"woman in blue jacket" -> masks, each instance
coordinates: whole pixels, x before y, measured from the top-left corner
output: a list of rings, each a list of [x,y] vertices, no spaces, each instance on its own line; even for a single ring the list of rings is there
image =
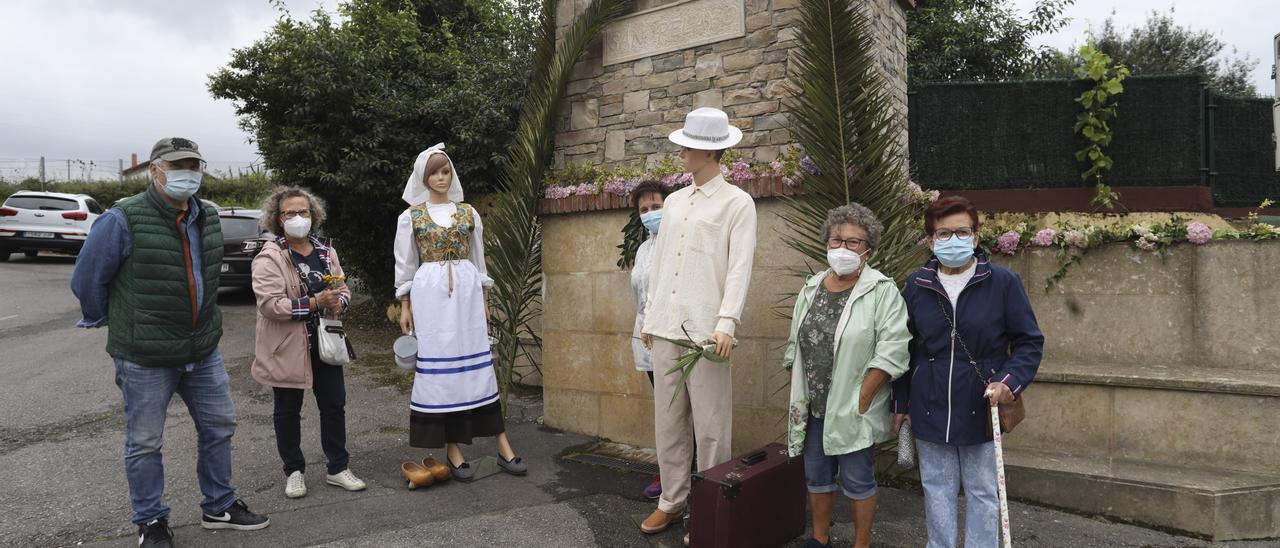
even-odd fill
[[[966,495],[965,547],[997,547],[999,516],[994,446],[989,429],[989,402],[983,393],[992,392],[992,402],[1011,403],[1032,381],[1042,358],[1043,338],[1021,280],[1014,272],[991,262],[977,250],[979,215],[969,199],[949,196],[936,202],[925,214],[925,226],[933,257],[907,279],[904,294],[909,316],[911,362],[908,374],[894,383],[895,432],[903,422],[910,422],[918,447],[921,479],[925,494],[929,548],[955,548],[957,533],[957,497],[962,484]]]

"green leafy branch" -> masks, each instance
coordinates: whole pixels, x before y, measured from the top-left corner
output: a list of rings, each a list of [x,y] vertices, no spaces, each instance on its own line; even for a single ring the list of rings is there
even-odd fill
[[[1091,203],[1113,209],[1120,196],[1103,182],[1103,174],[1114,166],[1114,160],[1104,152],[1114,138],[1109,123],[1117,114],[1116,96],[1124,92],[1123,82],[1131,73],[1124,65],[1112,65],[1112,58],[1091,45],[1080,47],[1080,56],[1084,62],[1076,71],[1080,77],[1094,81],[1094,86],[1074,100],[1081,105],[1083,110],[1077,116],[1074,131],[1084,137],[1086,145],[1075,154],[1077,161],[1084,162],[1089,166],[1081,175],[1084,181],[1094,180],[1097,192]]]
[[[716,363],[728,366],[729,361],[715,353],[715,342],[705,341],[700,344],[694,342],[686,327],[683,323],[681,328],[685,335],[685,340],[675,341],[669,341],[687,351],[677,359],[675,365],[664,373],[670,375],[679,372],[680,375],[676,389],[673,393],[669,406],[673,403],[681,392],[687,389],[687,382],[695,367],[703,357]]]

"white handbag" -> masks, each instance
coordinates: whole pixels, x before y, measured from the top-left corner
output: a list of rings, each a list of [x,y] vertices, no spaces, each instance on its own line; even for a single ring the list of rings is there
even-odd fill
[[[335,366],[346,366],[352,361],[352,355],[349,351],[349,343],[346,337],[342,322],[338,320],[319,318],[318,333],[319,356],[324,363]]]

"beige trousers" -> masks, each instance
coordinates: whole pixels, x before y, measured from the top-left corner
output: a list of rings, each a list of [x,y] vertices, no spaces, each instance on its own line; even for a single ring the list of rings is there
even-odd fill
[[[655,337],[653,341],[652,354],[654,377],[656,447],[662,487],[658,508],[666,513],[681,513],[685,508],[690,489],[690,466],[696,442],[697,470],[707,470],[730,459],[732,438],[732,374],[729,366],[702,359],[688,379],[686,388],[672,402],[672,395],[677,389],[680,374],[665,375],[685,350],[669,341]]]

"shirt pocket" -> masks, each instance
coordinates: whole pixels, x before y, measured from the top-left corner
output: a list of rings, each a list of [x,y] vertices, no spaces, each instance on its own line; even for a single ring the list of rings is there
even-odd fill
[[[707,255],[714,254],[719,246],[722,224],[707,220],[698,219],[694,221],[691,238],[694,238],[689,247],[692,252]]]

